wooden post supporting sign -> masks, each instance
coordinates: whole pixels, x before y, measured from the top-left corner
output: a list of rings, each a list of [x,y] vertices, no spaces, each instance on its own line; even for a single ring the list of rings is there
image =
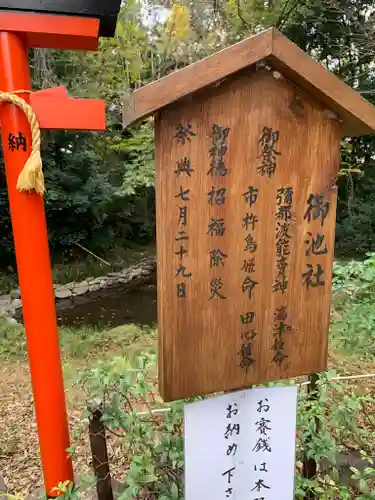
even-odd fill
[[[0,1],[0,97],[1,103],[0,116],[2,141],[21,295],[40,444],[41,455],[46,491],[48,495],[57,495],[53,491],[60,481],[73,480],[72,463],[67,453],[69,438],[60,355],[44,203],[41,195],[44,189],[43,178],[40,168],[40,151],[39,128],[58,128],[82,130],[105,130],[105,107],[102,101],[86,101],[70,99],[62,88],[32,93],[27,50],[31,47],[94,49],[98,47],[98,37],[102,33],[101,22],[105,25],[104,34],[113,36],[116,20],[97,11],[87,18],[72,17],[80,12],[72,10],[71,15],[59,16],[60,11],[46,10],[36,1],[16,1]],[[105,2],[118,12],[120,0]],[[19,181],[21,172],[26,175],[27,185]],[[73,3],[61,1],[59,5]],[[81,114],[84,109],[86,117],[82,118]],[[63,12],[69,14],[69,8]]]
[[[337,190],[335,183],[340,164],[340,141],[343,136],[374,133],[375,125],[375,108],[279,33],[271,29],[139,89],[124,106],[124,124],[155,114],[156,129],[159,376],[161,394],[165,401],[242,388],[274,380],[285,379],[326,369],[334,245]]]

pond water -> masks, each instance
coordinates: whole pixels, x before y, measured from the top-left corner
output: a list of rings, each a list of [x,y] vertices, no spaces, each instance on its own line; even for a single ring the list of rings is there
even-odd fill
[[[57,301],[57,316],[59,326],[70,326],[74,327],[86,325],[102,328],[115,327],[125,324],[134,323],[141,325],[152,325],[156,324],[157,314],[156,291],[156,274],[154,273],[146,279],[129,285],[122,285],[86,294],[83,296],[74,298],[73,304],[69,299]]]

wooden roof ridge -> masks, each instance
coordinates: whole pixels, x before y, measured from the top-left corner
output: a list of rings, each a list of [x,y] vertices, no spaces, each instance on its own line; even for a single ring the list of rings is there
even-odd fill
[[[270,29],[248,38],[205,58],[146,85],[133,92],[131,99],[125,99],[123,115],[124,126],[151,115],[166,106],[194,92],[214,84],[227,77],[245,68],[264,60],[294,84],[336,113],[338,117],[343,123],[343,136],[350,136],[372,134],[375,129],[375,107],[335,75],[329,72],[322,64],[315,60],[274,28]]]

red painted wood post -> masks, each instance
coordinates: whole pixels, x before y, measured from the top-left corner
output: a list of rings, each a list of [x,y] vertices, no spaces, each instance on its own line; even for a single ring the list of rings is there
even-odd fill
[[[43,198],[35,193],[21,193],[16,190],[17,179],[31,151],[31,135],[30,126],[23,112],[11,104],[1,104],[0,113],[2,127],[1,132],[12,222],[27,341],[42,462],[46,492],[50,494],[60,481],[73,480],[72,464],[66,450],[69,446],[68,427],[58,335],[44,203]],[[31,89],[30,73],[26,47],[20,35],[1,31],[0,36],[0,90],[6,92]],[[20,132],[26,139],[27,151],[23,150],[22,146],[11,151],[9,137],[19,138]],[[19,95],[29,103],[29,93]]]

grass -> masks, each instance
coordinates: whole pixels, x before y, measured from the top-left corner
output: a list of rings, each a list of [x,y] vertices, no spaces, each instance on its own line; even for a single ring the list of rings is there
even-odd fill
[[[0,473],[4,478],[10,492],[24,498],[41,485],[42,481],[37,434],[24,330],[23,326],[14,326],[0,320],[0,393],[2,397],[0,407]],[[87,430],[82,415],[86,407],[86,394],[77,382],[82,372],[95,367],[103,361],[116,358],[126,360],[131,363],[136,353],[155,350],[155,329],[133,325],[125,325],[114,329],[102,330],[84,327],[75,329],[62,327],[59,331],[70,428],[71,442],[77,452],[74,462],[82,480],[92,473],[90,462],[91,458]],[[110,451],[115,444],[109,441]],[[122,465],[118,463],[118,468],[122,471]]]
[[[154,247],[150,246],[145,247],[135,246],[120,246],[118,245],[109,251],[104,255],[98,255],[111,265],[107,265],[88,253],[78,248],[63,257],[57,257],[53,263],[52,268],[54,283],[63,284],[76,281],[77,282],[90,277],[97,277],[106,275],[112,272],[117,272],[121,270],[137,263],[142,259],[152,255],[154,252]],[[0,272],[0,294],[5,294],[18,287],[18,279],[15,270],[11,268],[8,268]]]
[[[4,394],[0,411],[0,470],[4,470],[5,477],[12,492],[22,495],[29,492],[41,481],[36,433],[25,341],[24,327],[10,325],[0,320],[0,393]],[[88,465],[90,458],[87,442],[82,440],[82,436],[87,436],[87,430],[82,428],[82,413],[86,404],[86,395],[80,386],[74,385],[79,372],[91,368],[95,371],[102,361],[131,360],[136,353],[155,350],[155,329],[130,325],[104,330],[86,327],[60,329],[60,342],[62,353],[65,384],[67,392],[72,441],[76,449],[75,465],[77,470],[90,472]],[[372,297],[375,290],[375,259],[363,264],[342,263],[335,273],[331,332],[329,337],[330,351],[330,366],[340,374],[356,374],[373,372],[375,357],[375,312],[372,302]],[[316,437],[316,447],[323,446],[328,433],[337,436],[339,450],[357,449],[359,445],[352,436],[362,436],[371,454],[375,449],[375,423],[368,424],[367,414],[359,412],[353,421],[352,414],[359,403],[361,397],[371,396],[375,390],[375,379],[342,383],[329,389],[326,402],[326,432],[320,441]],[[121,459],[117,464],[116,457],[123,455],[121,446],[110,437],[109,443],[114,476],[124,474],[124,465]],[[368,414],[372,416],[374,409],[371,401],[368,405]],[[356,417],[357,422],[355,432],[350,430]],[[25,457],[24,449],[33,450]],[[340,440],[342,434],[345,438],[343,444]],[[322,448],[323,457],[326,451]]]
[[[91,327],[69,328],[65,327],[59,329],[60,344],[63,361],[66,363],[73,361],[84,361],[86,365],[92,360],[98,358],[102,359],[113,355],[120,356],[125,354],[128,355],[140,351],[152,348],[155,337],[155,329],[148,327],[142,327],[130,324],[102,331]],[[10,325],[4,320],[0,320],[0,361],[20,361],[25,360],[27,353],[25,332],[23,326],[17,325],[18,326]]]

